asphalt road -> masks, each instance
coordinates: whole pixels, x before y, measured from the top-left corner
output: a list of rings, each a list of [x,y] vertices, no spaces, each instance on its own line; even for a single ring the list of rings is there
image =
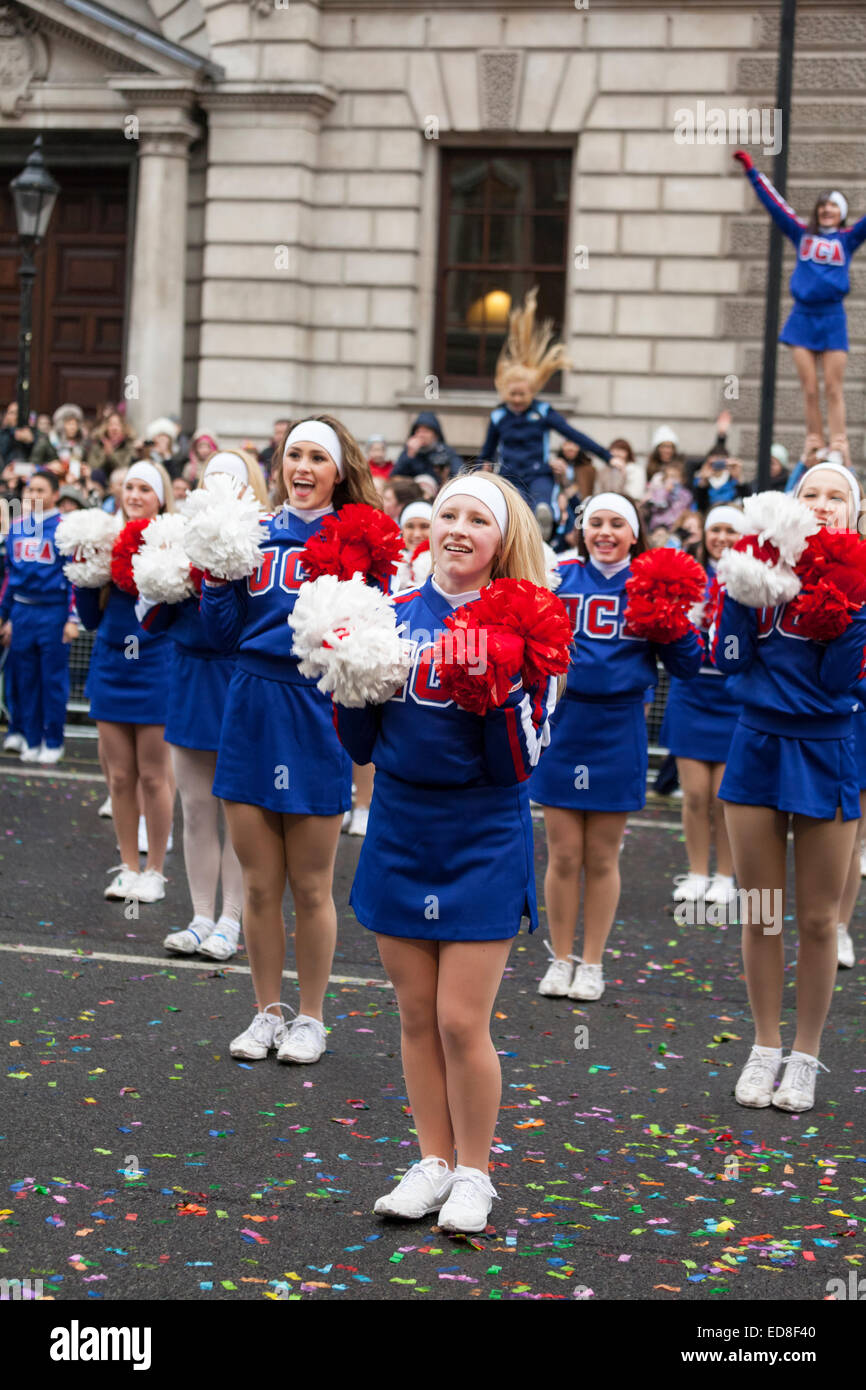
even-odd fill
[[[92,743],[81,743],[55,776],[0,759],[0,969],[5,1057],[0,1144],[0,1278],[42,1278],[44,1292],[57,1300],[428,1300],[634,1299],[668,1303],[827,1299],[827,1283],[863,1266],[864,1092],[863,1001],[866,959],[859,933],[858,967],[839,975],[815,1109],[802,1117],[737,1107],[731,1089],[751,1041],[736,927],[677,927],[670,912],[670,878],[685,867],[676,802],[658,803],[634,819],[623,852],[624,892],[606,961],[607,992],[595,1005],[541,999],[535,988],[547,962],[540,933],[519,938],[497,1004],[493,1032],[503,1065],[503,1102],[494,1149],[497,1201],[485,1236],[449,1238],[432,1223],[387,1224],[372,1215],[372,1203],[417,1154],[400,1070],[398,1017],[372,941],[346,905],[360,841],[341,839],[336,889],[341,935],[327,1007],[330,1051],[315,1068],[235,1063],[227,1044],[250,1018],[251,988],[243,954],[227,967],[166,960],[160,942],[190,916],[180,853],[170,856],[168,897],[133,920],[102,898],[106,870],[118,861],[111,824],[95,815],[104,793]],[[789,940],[785,1038],[793,1037],[794,952]],[[541,824],[535,837],[539,882],[545,858]],[[283,998],[296,1002],[296,981],[287,978]]]

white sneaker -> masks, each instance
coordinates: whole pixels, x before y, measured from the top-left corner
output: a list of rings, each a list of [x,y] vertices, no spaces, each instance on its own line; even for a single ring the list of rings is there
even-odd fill
[[[146,869],[138,875],[139,881],[135,896],[143,903],[152,903],[164,899],[166,877],[154,869]]]
[[[257,1014],[247,1029],[230,1043],[230,1052],[233,1057],[249,1060],[260,1060],[266,1058],[269,1051],[280,1046],[286,1035],[286,1026],[281,1015],[264,1011]]]
[[[704,895],[705,903],[728,905],[736,899],[736,890],[733,876],[716,873],[712,878]]]
[[[369,809],[365,807],[358,806],[353,810],[347,833],[351,836],[365,836],[367,832]]]
[[[240,923],[222,915],[216,925],[215,929],[199,947],[199,953],[215,960],[223,961],[228,959],[237,953],[240,928]]]
[[[292,1021],[288,1028],[285,1039],[280,1045],[277,1055],[277,1061],[307,1064],[316,1063],[327,1049],[327,1036],[324,1024],[310,1016],[299,1014]]]
[[[36,763],[39,761],[42,745],[30,747],[25,743],[22,747],[20,754],[20,761],[24,763]]]
[[[860,871],[861,877],[866,877],[866,845],[862,845],[860,852]]]
[[[64,746],[54,747],[49,747],[43,744],[39,752],[38,761],[41,765],[52,765],[57,763],[64,757]]]
[[[99,817],[106,818],[111,818],[113,813],[111,797],[110,794],[100,806],[97,813]]]
[[[164,940],[163,944],[166,949],[181,954],[194,954],[202,944],[215,930],[215,922],[197,914],[185,929],[168,934]]]
[[[109,899],[124,900],[128,898],[138,898],[138,891],[140,875],[124,863],[108,871],[117,875],[104,891],[104,898]]]
[[[140,815],[138,823],[138,849],[140,854],[147,854],[149,849],[146,821],[144,815]]]
[[[26,745],[23,735],[19,733],[9,733],[5,738],[3,744],[3,752],[15,752],[20,753]]]
[[[819,1069],[830,1070],[816,1058],[804,1053],[792,1051],[786,1061],[786,1068],[780,1085],[772,1099],[773,1106],[793,1113],[800,1113],[813,1108],[816,1077]]]
[[[350,809],[344,813],[341,824],[341,833],[347,832],[352,818],[352,810]]]
[[[376,1201],[373,1210],[377,1215],[416,1220],[439,1210],[448,1196],[455,1175],[443,1159],[433,1156],[428,1156],[410,1167],[393,1190]]]
[[[772,1103],[774,1083],[782,1060],[782,1049],[754,1045],[738,1080],[735,1090],[735,1099],[740,1105],[751,1108],[766,1108]]]
[[[571,960],[561,960],[553,958],[550,963],[545,974],[539,984],[538,989],[538,994],[549,997],[567,997],[572,981],[574,970]]]
[[[578,962],[571,985],[568,991],[568,998],[590,1001],[599,999],[603,995],[605,988],[602,965]]]
[[[672,897],[675,902],[696,902],[705,896],[710,880],[704,875],[689,873],[677,876],[674,881],[675,885]]]
[[[846,968],[853,968],[855,964],[855,953],[853,941],[845,923],[839,923],[837,929],[837,965]]]
[[[465,1232],[482,1232],[486,1227],[493,1201],[498,1196],[488,1174],[473,1168],[458,1164],[453,1171],[451,1188],[447,1200],[440,1211],[437,1224],[443,1230]]]

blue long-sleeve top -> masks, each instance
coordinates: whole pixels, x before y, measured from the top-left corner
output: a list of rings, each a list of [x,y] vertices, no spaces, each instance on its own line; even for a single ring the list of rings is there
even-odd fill
[[[386,703],[353,709],[334,704],[334,722],[339,738],[356,764],[374,763],[376,768],[413,785],[441,788],[492,786],[510,787],[526,783],[549,737],[548,722],[555,700],[555,681],[550,680],[543,689],[524,689],[518,675],[504,704],[484,716],[469,713],[442,696],[432,659],[435,642],[453,608],[429,578],[421,588],[408,591],[394,600],[402,634],[412,642],[414,650],[412,670],[404,686]]]
[[[494,462],[498,455],[501,460],[501,475],[518,486],[525,486],[535,477],[552,475],[549,460],[549,435],[551,428],[587,452],[609,461],[610,455],[608,450],[570,425],[550,404],[535,398],[524,412],[516,413],[504,404],[491,413],[487,434],[479,456],[485,461]]]
[[[577,698],[600,699],[613,697],[641,701],[657,683],[657,656],[672,675],[688,681],[698,673],[704,654],[698,631],[693,628],[683,637],[670,643],[656,644],[626,633],[625,614],[627,600],[625,585],[631,571],[630,565],[608,578],[590,561],[577,557],[561,561],[557,567],[562,580],[556,592],[568,611],[574,633],[572,656],[567,678],[567,692]]]
[[[29,604],[63,606],[71,615],[74,610],[74,592],[63,571],[65,560],[56,550],[56,532],[63,515],[58,511],[51,511],[14,521],[5,540],[5,572],[0,598],[0,621],[6,622],[12,614],[16,597]]]
[[[782,197],[765,175],[752,168],[747,175],[759,199],[779,227],[795,246],[797,253],[797,262],[790,281],[790,290],[794,299],[805,305],[824,306],[840,302],[848,294],[850,286],[849,269],[850,259],[866,238],[866,216],[849,227],[812,232],[806,223]]]
[[[168,641],[163,633],[151,634],[142,629],[135,612],[137,598],[112,583],[105,608],[100,606],[101,588],[76,588],[75,592],[78,615],[85,628],[98,631],[97,639],[116,649],[125,650],[131,636],[138,640],[140,650],[154,650]]]
[[[161,603],[149,606],[146,602],[140,603],[138,610],[140,623],[145,631],[152,634],[167,633],[171,640],[192,656],[203,658],[217,656],[233,656],[233,652],[226,653],[215,648],[208,638],[203,617],[200,611],[200,600],[198,595],[194,595],[176,604]]]
[[[760,731],[807,739],[841,737],[851,730],[851,716],[860,706],[856,688],[866,672],[866,608],[854,615],[847,629],[838,638],[823,644],[799,635],[797,617],[788,604],[755,610],[739,603],[723,590],[710,633],[710,652],[714,665],[727,677],[731,694],[743,705],[742,720]]]
[[[200,611],[204,638],[213,649],[226,655],[238,651],[238,667],[250,673],[285,683],[315,685],[315,679],[301,675],[293,648],[293,633],[288,621],[305,575],[300,560],[306,542],[320,528],[323,517],[308,523],[285,505],[276,515],[262,517],[261,561],[256,571],[247,578],[219,585],[203,584]]]

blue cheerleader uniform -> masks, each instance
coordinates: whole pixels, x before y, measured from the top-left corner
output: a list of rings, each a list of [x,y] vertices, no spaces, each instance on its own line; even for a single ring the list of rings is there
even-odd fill
[[[217,751],[219,745],[224,707],[236,657],[216,651],[207,640],[197,596],[192,596],[178,604],[159,604],[138,609],[142,627],[149,633],[167,632],[171,640],[165,741],[176,746],[197,750]]]
[[[788,345],[805,347],[815,352],[834,350],[848,351],[847,320],[843,302],[850,289],[849,266],[851,257],[866,238],[866,216],[850,227],[813,232],[785,201],[765,176],[752,167],[747,175],[759,199],[796,249],[797,262],[789,285],[795,304],[778,339]]]
[[[864,674],[866,646],[866,610],[856,613],[846,631],[829,643],[819,643],[799,635],[796,614],[789,614],[789,605],[760,609],[745,608],[725,592],[710,633],[710,654],[716,666],[727,676],[732,695],[743,703],[718,796],[731,803],[763,806],[820,819],[833,819],[841,806],[843,820],[860,818],[859,777],[854,729],[859,701],[854,691]]]
[[[551,751],[532,777],[531,797],[540,804],[589,812],[623,812],[641,809],[645,805],[648,761],[648,739],[643,706],[649,689],[657,685],[656,660],[657,654],[671,674],[688,681],[697,674],[703,651],[696,628],[673,643],[656,645],[625,632],[626,583],[632,568],[628,566],[607,578],[591,562],[576,557],[559,563],[561,583],[556,592],[569,612],[575,635],[565,697],[551,720]]]
[[[6,681],[13,698],[10,702],[10,732],[20,732],[29,747],[61,748],[69,686],[69,645],[62,642],[65,622],[75,616],[73,589],[63,572],[64,559],[56,551],[55,536],[63,514],[53,509],[13,523],[6,539],[6,571],[0,599],[0,622],[13,621],[13,636],[6,667]]]
[[[85,691],[90,701],[90,717],[96,721],[148,725],[165,725],[167,711],[170,645],[166,635],[150,635],[142,630],[135,613],[136,596],[129,594],[112,583],[105,609],[100,608],[101,588],[75,588],[78,615],[86,629],[97,631]]]
[[[405,684],[387,703],[355,709],[334,705],[334,718],[339,736],[355,764],[375,763],[376,774],[368,827],[349,901],[362,925],[374,932],[403,938],[449,941],[503,940],[517,935],[525,915],[533,932],[537,925],[532,822],[529,803],[529,776],[547,740],[548,714],[555,700],[555,680],[548,681],[543,690],[525,690],[517,677],[504,705],[483,716],[468,713],[442,695],[432,661],[435,642],[453,605],[429,577],[423,586],[395,598],[403,633],[413,644],[413,667]]]
[[[705,654],[698,675],[688,682],[672,676],[659,741],[675,757],[711,763],[725,763],[741,707],[730,693],[727,680],[710,662],[707,654],[708,630],[704,628],[701,635]],[[707,599],[712,588],[714,567],[708,567]]]
[[[307,523],[302,514],[285,505],[276,515],[263,517],[262,559],[257,570],[246,579],[202,588],[200,612],[204,637],[213,649],[227,656],[238,652],[225,700],[213,795],[231,801],[258,806],[277,813],[328,816],[347,811],[351,805],[351,764],[333,728],[331,701],[316,688],[315,680],[300,673],[288,619],[305,576],[299,558],[308,539],[321,527],[321,518]]]
[[[866,791],[866,679],[858,683],[856,690],[859,700],[859,706],[854,718],[855,754],[857,763],[859,787],[861,791]]]

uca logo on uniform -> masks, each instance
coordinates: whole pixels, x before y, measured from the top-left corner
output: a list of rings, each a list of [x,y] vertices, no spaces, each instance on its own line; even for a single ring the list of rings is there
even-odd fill
[[[103,1327],[81,1326],[77,1320],[72,1320],[70,1327],[55,1327],[51,1333],[50,1358],[55,1361],[119,1361],[132,1362],[134,1371],[151,1369],[151,1328]]]

